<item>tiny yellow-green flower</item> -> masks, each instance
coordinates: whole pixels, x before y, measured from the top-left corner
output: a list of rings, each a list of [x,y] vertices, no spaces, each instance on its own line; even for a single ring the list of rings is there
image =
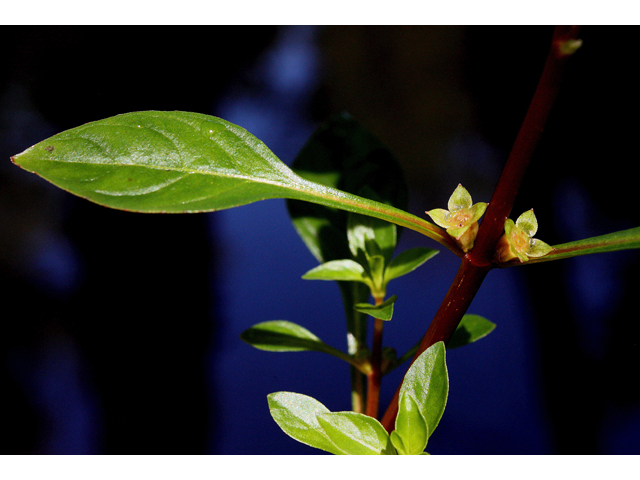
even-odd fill
[[[546,243],[533,237],[536,233],[538,229],[538,225],[537,220],[532,209],[525,212],[517,219],[515,223],[511,219],[507,219],[505,223],[505,232],[498,242],[496,249],[496,260],[501,263],[507,262],[516,258],[522,263],[528,261],[530,257],[541,257],[555,250]]]
[[[438,226],[445,228],[448,234],[456,240],[456,242],[464,252],[470,251],[473,246],[478,230],[478,221],[484,213],[487,207],[487,203],[481,202],[473,204],[471,196],[460,183],[451,196],[448,203],[448,210],[440,209],[435,209],[426,212]]]

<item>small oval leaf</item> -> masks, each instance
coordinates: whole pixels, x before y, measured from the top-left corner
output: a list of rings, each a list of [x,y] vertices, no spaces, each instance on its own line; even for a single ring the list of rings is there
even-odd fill
[[[422,453],[426,447],[429,436],[428,426],[419,406],[414,398],[410,395],[402,395],[399,400],[399,408],[395,423],[395,429],[391,436],[392,440],[397,437],[393,443],[400,455],[417,455]]]
[[[379,421],[371,417],[355,412],[331,412],[317,415],[318,422],[332,443],[345,454],[354,455],[374,455],[391,454],[393,448],[388,434]]]
[[[338,455],[344,453],[334,445],[318,422],[317,415],[330,412],[324,405],[311,397],[293,392],[275,392],[267,396],[270,412],[274,420],[287,435],[304,444]]]
[[[292,322],[280,320],[262,322],[257,324],[244,331],[240,336],[242,340],[258,349],[269,351],[282,352],[314,350],[322,350],[325,345],[320,339],[308,330]]]
[[[311,332],[303,327],[292,322],[281,320],[269,321],[259,323],[244,331],[240,336],[243,341],[256,348],[267,351],[278,352],[316,351],[329,354],[347,362],[359,368],[351,356],[323,342]]]
[[[438,250],[422,247],[416,247],[402,252],[392,259],[385,273],[385,281],[387,282],[391,280],[407,274],[414,270],[439,253]]]
[[[496,324],[479,315],[469,314],[465,314],[462,319],[456,330],[447,344],[447,349],[451,349],[463,346],[474,342],[484,337],[490,333],[496,328]]]
[[[394,295],[387,300],[379,305],[373,305],[365,303],[360,303],[353,306],[355,310],[369,315],[375,318],[382,320],[387,321],[391,320],[393,313],[393,309],[394,304],[397,299],[397,295]]]
[[[303,279],[310,280],[350,281],[357,281],[366,283],[365,272],[364,268],[358,263],[348,258],[343,260],[335,260],[324,263],[310,270],[302,276]]]
[[[437,426],[444,411],[448,394],[448,377],[445,356],[444,342],[437,342],[420,355],[412,364],[404,378],[400,391],[400,396],[409,395],[415,400],[427,424],[430,436]]]

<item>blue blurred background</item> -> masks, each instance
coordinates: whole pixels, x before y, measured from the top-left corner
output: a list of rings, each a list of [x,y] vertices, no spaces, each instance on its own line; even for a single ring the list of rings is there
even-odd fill
[[[13,166],[8,158],[52,134],[97,119],[134,110],[184,110],[216,115],[247,128],[289,165],[316,127],[335,112],[347,111],[380,138],[402,163],[411,191],[410,211],[417,215],[442,205],[460,181],[477,201],[488,201],[539,77],[548,49],[553,27],[284,27],[106,28],[5,28],[0,34],[5,56],[0,68],[0,287],[4,302],[4,332],[0,338],[1,454],[307,454],[316,452],[282,434],[267,412],[266,394],[284,389],[314,396],[332,410],[350,409],[348,367],[336,359],[309,352],[278,354],[254,350],[237,338],[243,330],[260,321],[282,319],[302,324],[332,346],[347,349],[340,292],[334,283],[304,281],[299,277],[317,263],[291,226],[283,200],[272,200],[220,212],[191,215],[145,215],[109,210],[76,198]],[[497,323],[496,331],[476,344],[449,352],[450,397],[443,420],[429,442],[433,454],[640,454],[639,320],[634,298],[638,291],[638,252],[627,251],[491,272],[469,310]],[[533,207],[540,223],[538,238],[556,244],[639,225],[636,179],[639,92],[633,62],[638,29],[631,27],[584,27],[584,44],[571,61],[563,87],[511,217]],[[457,270],[458,259],[445,250],[420,269],[391,283],[388,294],[399,294],[394,320],[385,328],[385,343],[401,353],[412,346],[426,329]],[[403,374],[400,368],[383,380],[382,405],[386,407]],[[405,230],[398,249],[437,244]]]

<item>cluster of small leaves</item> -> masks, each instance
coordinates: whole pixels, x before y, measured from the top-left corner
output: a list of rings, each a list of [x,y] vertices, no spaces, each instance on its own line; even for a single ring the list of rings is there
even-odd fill
[[[302,278],[312,280],[349,281],[361,282],[368,286],[374,299],[385,299],[387,286],[390,281],[411,272],[436,255],[439,251],[424,247],[418,247],[407,250],[392,258],[397,242],[397,226],[377,219],[349,213],[349,221],[347,233],[352,258],[343,259],[326,262],[308,271]],[[357,307],[364,309],[366,313],[374,315],[376,310],[365,304]],[[385,314],[377,318],[389,320]]]
[[[287,435],[307,445],[338,455],[411,455],[426,454],[425,450],[429,438],[437,426],[445,409],[449,388],[444,346],[443,342],[438,342],[420,355],[408,370],[400,390],[399,412],[395,424],[395,429],[389,434],[377,419],[355,412],[332,412],[317,400],[301,394],[289,392],[276,392],[268,396],[269,409],[275,421]]]
[[[289,201],[289,211],[295,226],[307,246],[321,264],[303,275],[303,279],[337,281],[343,292],[349,334],[349,350],[348,355],[325,344],[307,330],[291,322],[280,320],[258,324],[243,332],[241,338],[251,345],[268,350],[285,351],[314,350],[331,354],[348,362],[363,373],[369,372],[369,351],[364,343],[365,323],[349,327],[349,315],[367,315],[385,321],[391,320],[397,296],[393,295],[385,301],[387,286],[390,281],[414,270],[437,254],[437,250],[419,247],[407,250],[394,257],[400,230],[396,225],[379,219],[350,212],[341,212],[308,203]],[[379,202],[393,202],[400,206],[407,206],[407,189],[401,170],[392,156],[371,134],[365,131],[351,117],[339,116],[333,118],[318,130],[292,164],[300,176],[333,186],[341,184],[372,200]],[[390,367],[398,364],[394,353],[386,356],[385,366]],[[369,296],[374,297],[375,305],[366,302]],[[354,286],[364,286],[364,291]]]
[[[277,392],[268,396],[270,410],[274,419],[287,434],[303,443],[334,454],[422,454],[444,410],[448,391],[448,380],[444,358],[444,345],[440,343],[431,347],[415,361],[405,378],[399,395],[399,410],[394,431],[388,434],[377,419],[355,412],[331,412],[317,400],[301,394],[289,392]],[[389,282],[416,269],[439,252],[432,249],[419,247],[407,250],[394,257],[398,236],[397,225],[374,218],[351,213],[346,214],[346,225],[339,225],[333,212],[324,211],[317,207],[290,202],[290,211],[299,233],[321,264],[303,275],[303,279],[336,281],[343,286],[350,283],[365,284],[376,305],[361,302],[349,305],[353,297],[344,296],[346,307],[381,320],[391,321],[396,295],[384,301]],[[270,351],[318,351],[327,353],[346,361],[365,374],[370,367],[368,354],[362,355],[361,349],[352,350],[347,354],[326,344],[308,330],[291,322],[280,320],[260,323],[243,332],[241,339],[257,348]],[[460,186],[449,201],[449,208],[460,216],[467,215],[468,222],[452,232],[470,241],[469,229],[475,235],[477,221],[484,211],[486,204],[471,205],[469,194]],[[475,315],[465,315],[450,342],[453,348],[471,343],[485,336],[496,327],[494,323]],[[392,349],[384,348],[382,372],[386,374],[416,354],[417,345],[398,359]],[[305,152],[313,152],[319,142],[311,141],[296,162],[311,170],[318,171],[318,162],[322,165],[326,157],[313,163]],[[380,202],[376,192],[366,184],[360,187],[359,195]],[[340,176],[311,174],[307,171],[304,175],[315,180],[334,180]],[[339,249],[345,238],[347,248]],[[347,254],[349,258],[334,258]]]

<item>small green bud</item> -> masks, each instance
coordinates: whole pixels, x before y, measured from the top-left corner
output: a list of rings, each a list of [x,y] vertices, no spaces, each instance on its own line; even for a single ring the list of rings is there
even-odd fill
[[[571,40],[566,40],[558,42],[558,50],[561,56],[566,56],[571,55],[577,51],[581,47],[583,43],[581,39],[569,39]]]
[[[460,183],[451,196],[448,203],[448,210],[440,209],[435,209],[426,212],[438,226],[445,228],[448,234],[456,240],[456,242],[465,253],[472,249],[478,230],[478,221],[484,213],[487,207],[487,203],[481,202],[473,204],[471,196]]]
[[[515,223],[511,219],[507,219],[505,223],[505,232],[498,242],[496,249],[496,260],[500,263],[505,263],[516,258],[523,263],[534,257],[542,257],[555,249],[539,239],[533,238],[538,229],[538,225],[537,220],[532,209],[525,212],[517,219]]]

